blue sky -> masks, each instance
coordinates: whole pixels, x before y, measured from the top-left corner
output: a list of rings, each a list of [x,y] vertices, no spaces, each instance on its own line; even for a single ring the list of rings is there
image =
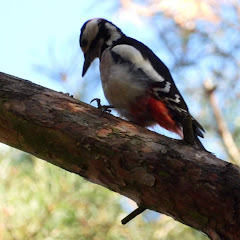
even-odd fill
[[[28,0],[9,0],[7,1],[0,1],[0,7],[1,11],[0,20],[0,29],[1,33],[0,44],[0,70],[7,73],[31,80],[44,86],[50,87],[57,90],[64,90],[64,87],[72,90],[70,86],[59,85],[47,78],[36,70],[33,66],[42,64],[51,68],[65,66],[71,55],[76,54],[76,63],[81,68],[83,60],[78,41],[80,29],[84,22],[89,19],[96,17],[103,17],[122,24],[123,30],[127,33],[143,40],[152,39],[152,33],[144,36],[138,28],[142,27],[143,21],[138,27],[135,20],[129,22],[130,16],[124,16],[124,19],[117,14],[118,1],[110,0],[101,2],[101,4],[97,1],[69,0],[71,1],[44,0],[40,1]],[[60,66],[56,66],[56,62],[61,62]],[[79,76],[81,76],[81,70]]]
[[[45,77],[34,70],[34,64],[40,64],[51,65],[53,60],[48,52],[48,48],[53,48],[58,58],[64,59],[70,48],[79,50],[78,40],[80,27],[88,18],[85,13],[89,12],[90,4],[86,4],[92,1],[61,1],[53,0],[49,1],[45,0],[41,1],[27,0],[17,1],[19,0],[0,1],[1,16],[0,14],[0,28],[1,32],[0,45],[0,67],[1,71],[31,80],[42,85],[47,86],[59,90],[64,86],[58,86]],[[96,14],[92,13],[90,17],[92,17]]]

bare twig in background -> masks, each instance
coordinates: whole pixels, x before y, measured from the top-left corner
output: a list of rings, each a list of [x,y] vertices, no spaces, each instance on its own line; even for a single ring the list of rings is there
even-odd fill
[[[231,162],[235,164],[240,165],[240,152],[237,146],[234,141],[231,133],[222,115],[222,113],[218,105],[218,102],[216,96],[214,92],[216,88],[212,82],[211,80],[207,80],[205,81],[204,82],[204,87],[207,94],[209,98],[212,109],[217,123],[218,132],[222,139],[225,147],[232,161]]]
[[[222,1],[219,0],[213,3],[211,0],[197,0],[199,1],[191,0],[186,1],[182,0],[175,1],[163,0],[145,1],[148,2],[144,4],[140,3],[130,0],[121,0],[120,3],[122,9],[131,9],[139,15],[147,17],[151,17],[155,15],[160,12],[164,12],[167,16],[174,19],[174,21],[183,27],[190,29],[193,29],[195,26],[195,20],[200,19],[205,20],[211,22],[219,22],[218,16],[212,11],[217,8]],[[188,10],[191,9],[191,11]]]

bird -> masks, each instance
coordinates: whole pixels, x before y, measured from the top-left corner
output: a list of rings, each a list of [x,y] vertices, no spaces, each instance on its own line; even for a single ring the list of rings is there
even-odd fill
[[[178,135],[183,138],[183,133],[184,119],[191,118],[192,129],[194,140],[201,149],[205,149],[198,137],[203,137],[204,129],[200,124],[189,112],[187,105],[175,84],[171,74],[167,67],[154,53],[151,49],[141,42],[133,38],[126,36],[114,23],[102,18],[95,18],[89,20],[84,23],[80,31],[79,45],[84,55],[84,61],[82,75],[83,77],[95,58],[99,58],[100,62],[100,73],[103,90],[106,98],[110,104],[109,107],[113,108],[123,117],[134,123],[143,127],[150,127],[158,124],[162,127]],[[100,99],[93,99],[98,101],[98,107],[101,108]],[[104,110],[111,111],[105,106]]]
[[[99,58],[100,62],[100,72],[102,85],[105,96],[110,104],[109,106],[102,106],[98,98],[92,99],[97,101],[98,107],[105,111],[110,112],[110,108],[113,108],[123,117],[134,123],[143,127],[148,127],[158,125],[176,134],[185,139],[185,135],[191,128],[191,134],[195,142],[201,149],[206,150],[198,137],[203,137],[204,129],[196,119],[189,112],[187,105],[175,84],[171,74],[167,67],[154,53],[151,49],[141,42],[133,38],[126,36],[114,23],[102,18],[94,18],[85,22],[81,28],[79,40],[80,47],[84,55],[84,61],[82,75],[83,77],[95,58]],[[132,219],[147,209],[141,205],[122,220],[122,224],[126,224]]]

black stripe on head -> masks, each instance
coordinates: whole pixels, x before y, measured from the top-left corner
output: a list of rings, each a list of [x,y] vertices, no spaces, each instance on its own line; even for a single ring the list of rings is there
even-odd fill
[[[123,34],[121,30],[119,29],[121,28],[119,28],[111,22],[105,19],[99,19],[99,25],[100,31],[105,33],[108,38],[106,39],[109,39],[110,35],[110,28],[109,28],[110,26],[114,27],[119,34]]]
[[[99,38],[101,38],[104,40],[103,43],[101,50],[102,53],[106,48],[107,48],[114,45],[121,39],[125,36],[119,28],[111,22],[104,19],[100,19],[102,20],[99,24]]]
[[[101,54],[107,47],[111,46],[121,39],[124,35],[118,27],[116,26],[111,22],[101,18],[97,18],[88,21],[84,24],[81,30],[80,38],[79,40],[80,46],[84,52],[98,48],[101,48]]]

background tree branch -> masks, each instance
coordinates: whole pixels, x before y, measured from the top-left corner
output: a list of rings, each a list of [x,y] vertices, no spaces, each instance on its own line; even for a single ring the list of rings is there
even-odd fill
[[[237,165],[240,166],[240,152],[227,125],[227,124],[224,120],[224,118],[220,109],[218,105],[217,99],[215,93],[216,88],[210,79],[204,82],[204,86],[205,90],[210,102],[212,110],[213,110],[214,116],[216,120],[218,132],[228,153],[231,158],[232,162]]]
[[[137,126],[108,114],[100,117],[98,110],[86,104],[65,95],[12,76],[0,72],[0,141],[4,143],[34,155],[85,178],[92,182],[99,184],[128,197],[150,209],[172,216],[177,220],[204,232],[212,239],[238,239],[240,232],[239,226],[240,222],[240,180],[240,171],[238,167],[223,161],[206,152],[194,148],[185,144],[181,141],[168,138]]]

